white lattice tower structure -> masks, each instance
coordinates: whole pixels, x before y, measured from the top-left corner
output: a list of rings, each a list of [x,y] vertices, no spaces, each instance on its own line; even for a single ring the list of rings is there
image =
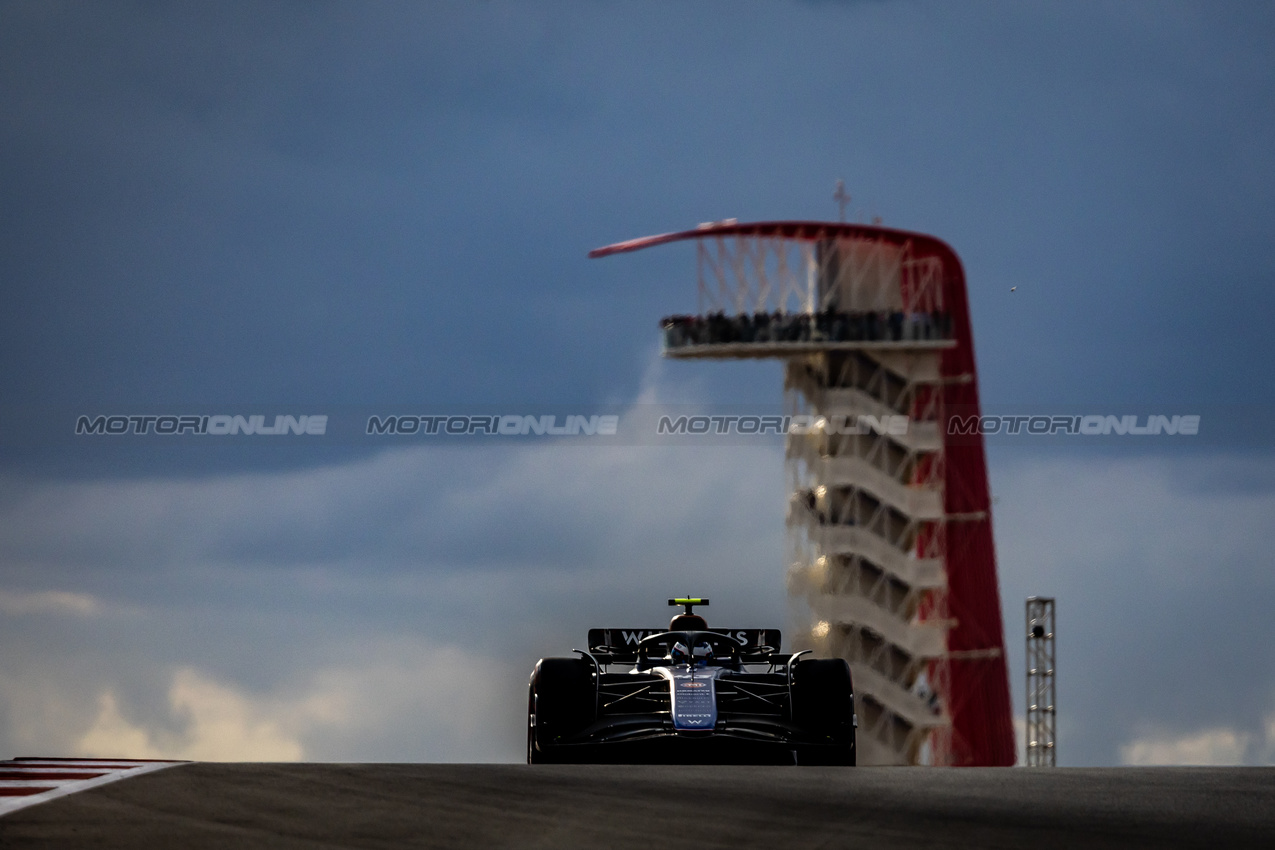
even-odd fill
[[[949,718],[943,712],[947,694],[947,612],[944,561],[943,448],[938,429],[943,409],[930,388],[937,379],[937,354],[921,351],[830,353],[789,362],[785,373],[789,410],[809,413],[831,425],[827,432],[787,438],[789,497],[789,592],[806,600],[812,615],[810,642],[822,654],[847,658],[854,670],[860,728],[859,757],[862,764],[942,763]],[[909,416],[907,432],[879,433],[860,417],[896,422],[895,416]]]
[[[854,671],[860,728],[858,757],[863,764],[946,763],[950,719],[945,713],[948,680],[944,486],[943,417],[939,342],[908,337],[884,346],[822,351],[786,360],[785,389],[789,413],[812,416],[825,427],[787,438],[789,574],[790,593],[805,600],[811,613],[809,643],[822,654],[847,658]],[[904,315],[943,309],[936,269],[909,267],[906,248],[865,239],[821,245],[818,279],[821,303]]]

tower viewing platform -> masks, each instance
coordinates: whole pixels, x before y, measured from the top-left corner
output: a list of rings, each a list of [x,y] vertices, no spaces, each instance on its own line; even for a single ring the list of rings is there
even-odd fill
[[[979,412],[977,385],[963,269],[953,250],[931,236],[875,226],[801,221],[742,223],[729,220],[599,248],[589,255],[599,257],[685,240],[696,247],[696,311],[662,319],[663,353],[668,358],[778,358],[785,364],[785,402],[789,412],[816,424],[786,436],[788,588],[809,613],[797,642],[821,654],[847,658],[855,675],[860,764],[1012,765],[1015,755],[983,443],[980,436],[949,437],[948,417]]]
[[[873,350],[936,350],[955,346],[950,337],[949,316],[940,312],[906,314],[900,311],[839,311],[828,308],[817,314],[800,313],[760,312],[729,315],[720,310],[706,315],[674,315],[661,320],[665,356],[676,358],[771,358],[826,351]]]

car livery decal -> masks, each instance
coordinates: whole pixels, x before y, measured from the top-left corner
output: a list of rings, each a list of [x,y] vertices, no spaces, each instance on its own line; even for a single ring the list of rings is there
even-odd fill
[[[607,649],[605,654],[622,655],[629,651],[635,651],[641,640],[649,636],[666,632],[665,628],[595,628],[588,631],[588,642],[591,650]],[[712,633],[730,636],[744,648],[766,645],[778,648],[782,637],[778,629],[719,629],[715,628],[704,630]]]
[[[678,666],[656,668],[655,672],[670,681],[671,713],[674,729],[681,731],[711,730],[716,726],[717,712],[715,690],[716,675],[720,673],[720,668],[710,669]]]

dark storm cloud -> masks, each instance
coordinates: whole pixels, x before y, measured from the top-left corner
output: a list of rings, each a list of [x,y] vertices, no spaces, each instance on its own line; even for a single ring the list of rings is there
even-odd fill
[[[5,171],[10,226],[4,228],[11,275],[25,282],[7,341],[12,363],[7,398],[230,399],[262,396],[314,399],[440,389],[427,379],[439,357],[482,357],[511,317],[486,308],[490,295],[531,283],[506,272],[494,288],[481,282],[497,276],[483,263],[502,223],[479,211],[500,193],[483,184],[481,162],[538,125],[555,125],[554,86],[535,86],[536,73],[515,72],[528,58],[516,45],[526,34],[473,21],[491,48],[490,62],[465,61],[473,34],[412,11],[404,21],[364,19],[350,7],[293,7],[287,16],[244,7],[144,7],[119,16],[104,10],[30,10],[28,28],[8,27],[11,44],[5,134],[14,155]],[[489,318],[474,334],[458,330],[481,307]]]
[[[1,509],[0,555],[11,567],[152,574],[191,564],[235,564],[244,569],[287,569],[298,565],[338,567],[356,561],[372,573],[509,566],[584,571],[640,546],[633,520],[658,514],[662,546],[696,548],[698,530],[728,522],[748,482],[757,483],[756,459],[766,460],[772,483],[750,498],[768,501],[775,530],[781,527],[784,496],[775,450],[683,449],[670,452],[551,447],[537,450],[425,449],[392,452],[358,463],[288,473],[248,474],[196,481],[147,480],[33,484],[22,480],[10,482]],[[683,474],[695,469],[710,470],[713,478],[684,479]],[[735,461],[751,458],[732,483],[730,476]],[[570,472],[554,481],[551,470]]]
[[[967,259],[986,390],[991,399],[1230,397],[1271,387],[1249,358],[1271,306],[1267,250],[1272,170],[1263,153],[1272,137],[1267,11],[1241,5],[1212,16],[1199,7],[965,7],[863,5],[642,13],[575,6],[458,6],[196,5],[99,7],[13,6],[5,30],[3,267],[15,295],[4,325],[5,400],[296,400],[593,398],[634,393],[641,368],[632,353],[651,339],[656,316],[692,305],[686,252],[587,263],[582,252],[602,242],[720,217],[826,216],[831,176],[845,176],[857,198],[851,211],[941,234]],[[762,371],[717,369],[712,382],[722,394],[752,393]]]

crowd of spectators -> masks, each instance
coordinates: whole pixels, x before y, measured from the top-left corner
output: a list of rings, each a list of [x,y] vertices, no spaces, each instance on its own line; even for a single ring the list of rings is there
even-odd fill
[[[661,320],[666,346],[672,348],[693,345],[731,343],[820,342],[943,340],[950,338],[950,315],[943,312],[859,311],[845,312],[829,309],[818,313],[745,313],[729,316],[720,311],[701,316],[689,315],[670,316]]]

